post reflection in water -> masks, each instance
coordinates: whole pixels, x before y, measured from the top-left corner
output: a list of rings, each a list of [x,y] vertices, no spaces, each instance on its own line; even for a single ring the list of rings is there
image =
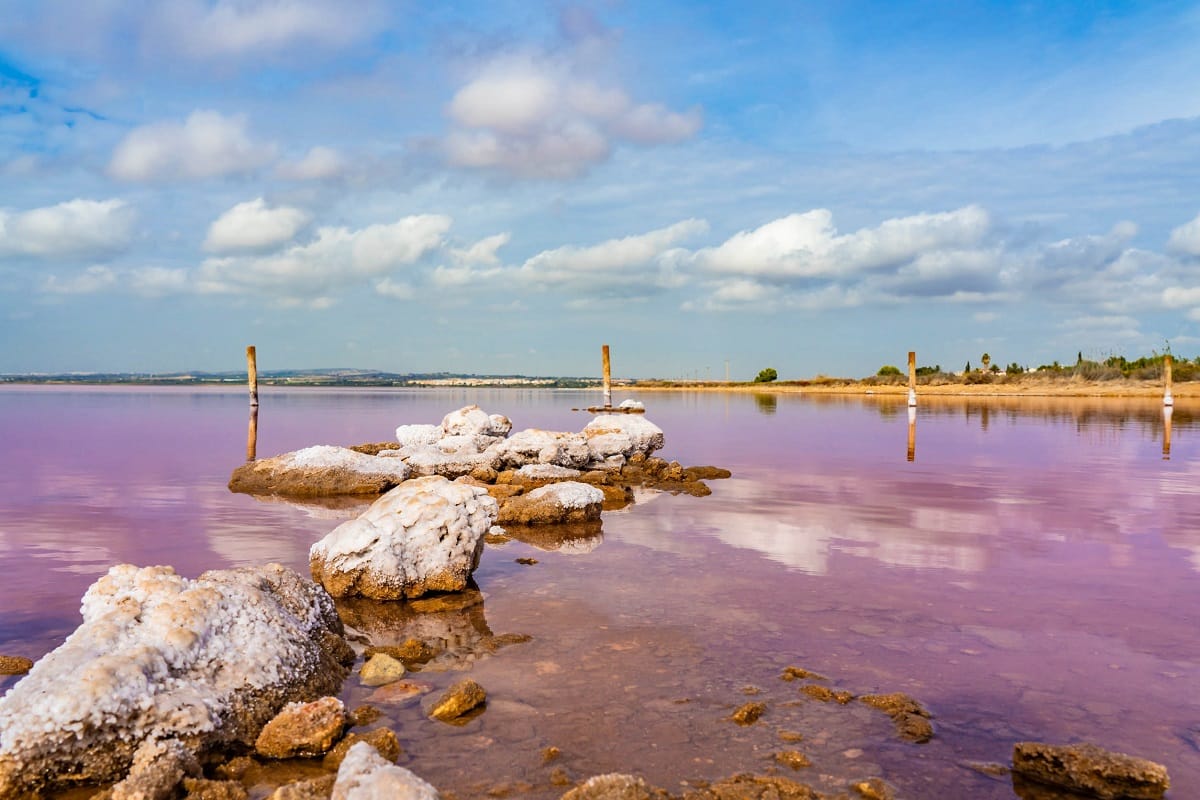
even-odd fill
[[[917,412],[915,406],[908,406],[908,427],[907,450],[907,462],[915,462],[915,457],[916,424]]]
[[[258,405],[253,405],[250,409],[250,413],[248,427],[246,451],[246,461],[254,461],[256,457],[257,429],[258,409]]]
[[[1162,452],[1162,456],[1163,460],[1170,460],[1171,438],[1172,428],[1173,406],[1169,405],[1165,405],[1163,409],[1163,420],[1164,426]]]

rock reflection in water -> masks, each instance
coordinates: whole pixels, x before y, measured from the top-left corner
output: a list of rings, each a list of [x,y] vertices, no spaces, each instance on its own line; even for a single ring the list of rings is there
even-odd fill
[[[372,648],[406,651],[415,655],[402,659],[410,670],[434,672],[468,670],[479,660],[506,646],[528,640],[521,634],[494,635],[485,618],[483,594],[475,587],[462,592],[426,597],[406,602],[391,602],[357,598],[335,600],[339,614],[348,630],[348,638],[354,643]]]
[[[603,543],[602,524],[601,519],[587,522],[542,526],[509,525],[504,530],[512,538],[546,552],[555,551],[569,555],[591,553]]]

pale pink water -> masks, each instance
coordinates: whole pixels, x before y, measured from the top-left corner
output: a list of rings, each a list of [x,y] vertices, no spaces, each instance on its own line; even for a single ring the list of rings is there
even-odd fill
[[[486,599],[481,608],[443,615],[439,624],[470,653],[481,632],[530,634],[533,640],[461,663],[490,692],[488,711],[460,729],[426,721],[417,704],[382,706],[405,746],[404,765],[462,799],[505,785],[517,796],[558,797],[549,770],[561,766],[573,780],[611,770],[633,771],[672,791],[683,782],[772,769],[771,753],[793,747],[811,756],[815,766],[792,775],[829,789],[870,774],[883,775],[907,797],[1013,797],[1011,785],[959,766],[963,760],[1006,762],[1015,740],[1087,741],[1164,762],[1173,776],[1172,798],[1200,797],[1200,581],[1200,432],[1188,405],[1173,411],[1170,460],[1163,460],[1163,413],[1154,401],[924,401],[918,413],[914,461],[906,461],[908,418],[903,406],[855,399],[651,393],[648,416],[667,432],[666,457],[733,469],[708,498],[658,496],[604,517],[602,541],[547,551],[517,541],[487,550],[475,578]],[[230,494],[224,484],[245,453],[247,407],[241,391],[0,388],[0,653],[40,656],[61,642],[78,622],[78,598],[112,563],[171,563],[182,573],[276,560],[305,571],[308,546],[339,522],[331,514]],[[593,395],[572,392],[265,390],[259,420],[260,456],[317,444],[389,440],[396,424],[433,421],[469,401],[511,417],[518,427],[579,430],[589,417],[570,408],[596,402]],[[852,692],[906,691],[934,712],[937,738],[921,747],[897,741],[886,718],[859,706],[831,707],[804,699],[777,677],[785,665],[806,666]],[[769,709],[760,724],[742,729],[723,719],[757,686]],[[378,611],[361,625],[377,638],[408,624]],[[458,672],[421,672],[413,679],[439,689],[461,676]],[[350,679],[343,697],[356,705],[372,693]],[[540,751],[553,744],[563,758],[543,766]],[[806,735],[796,746],[777,739],[784,728]]]

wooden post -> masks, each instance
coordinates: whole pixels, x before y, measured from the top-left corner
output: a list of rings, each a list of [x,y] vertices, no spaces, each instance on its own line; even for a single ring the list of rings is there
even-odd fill
[[[603,390],[603,405],[605,409],[612,409],[610,349],[608,344],[603,344],[602,350]]]
[[[916,419],[917,417],[915,405],[908,408],[908,430],[907,453],[907,462],[915,462],[915,453]]]
[[[259,406],[258,389],[258,382],[256,360],[256,347],[252,345],[246,347],[246,354],[248,369],[248,380],[250,400],[250,406],[255,407]]]
[[[915,407],[917,404],[915,388],[916,384],[916,356],[915,351],[908,351],[908,407]]]
[[[256,460],[257,425],[258,411],[258,405],[251,405],[248,429],[246,455],[247,462]]]
[[[1162,460],[1170,460],[1173,407],[1167,404],[1163,409],[1164,432],[1163,437]]]
[[[1172,356],[1168,353],[1164,358],[1163,364],[1164,370],[1165,387],[1163,400],[1164,406],[1173,406],[1172,385]]]

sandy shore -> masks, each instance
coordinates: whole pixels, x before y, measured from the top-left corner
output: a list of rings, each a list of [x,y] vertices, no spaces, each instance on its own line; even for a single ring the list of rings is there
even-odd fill
[[[1165,389],[1160,381],[1089,381],[1072,379],[1050,380],[1029,378],[1011,382],[998,381],[988,384],[942,383],[917,385],[917,396],[973,397],[1030,397],[1161,398]],[[781,393],[794,393],[815,395],[906,396],[907,384],[891,385],[821,380],[817,381],[792,381],[754,384],[710,382],[670,384],[650,383],[635,383],[631,388],[640,393],[653,391]],[[1200,398],[1200,382],[1190,381],[1174,384],[1172,391],[1174,398]]]

